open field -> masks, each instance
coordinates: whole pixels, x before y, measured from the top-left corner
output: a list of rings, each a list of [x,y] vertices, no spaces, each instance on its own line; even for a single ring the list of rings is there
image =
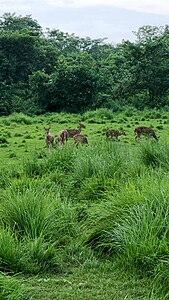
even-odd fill
[[[140,125],[153,127],[155,131],[157,131],[160,136],[160,141],[164,143],[169,139],[169,114],[151,111],[147,111],[138,115],[127,116],[123,113],[109,115],[106,118],[104,111],[100,109],[98,114],[86,113],[84,116],[67,114],[49,114],[45,116],[31,117],[20,114],[14,114],[9,117],[0,117],[1,136],[6,138],[7,143],[1,141],[1,156],[0,161],[2,164],[10,162],[10,164],[16,161],[23,161],[23,156],[25,158],[29,157],[35,151],[39,151],[43,150],[45,146],[44,139],[45,134],[44,127],[50,125],[52,134],[53,132],[57,138],[58,131],[64,128],[76,128],[79,122],[84,122],[86,125],[86,129],[84,129],[83,134],[87,135],[89,142],[92,142],[98,139],[105,141],[105,137],[104,132],[110,128],[121,129],[126,130],[127,136],[122,138],[122,143],[128,143],[132,145],[135,144],[134,133],[134,128]],[[125,113],[128,115],[133,114],[129,111]],[[14,160],[7,160],[11,157]]]
[[[0,117],[0,148],[1,152],[0,161],[0,217],[1,221],[0,234],[0,269],[3,273],[0,279],[2,283],[1,299],[7,300],[9,294],[15,293],[10,299],[16,300],[23,299],[43,299],[47,300],[56,299],[91,299],[104,300],[141,299],[162,300],[169,298],[169,265],[168,261],[169,247],[168,243],[169,227],[169,187],[168,183],[169,169],[169,113],[164,111],[149,110],[141,112],[133,111],[129,108],[121,113],[114,113],[106,109],[87,112],[82,115],[64,114],[49,114],[41,116],[31,117],[21,114],[14,114],[8,117]],[[51,132],[57,137],[59,130],[67,128],[76,128],[79,122],[83,123],[86,127],[82,132],[88,139],[89,145],[80,145],[77,149],[70,138],[63,148],[55,144],[52,149],[46,148],[44,139],[45,135],[44,127],[51,126]],[[141,125],[151,127],[160,138],[158,144],[152,137],[148,142],[144,136],[140,142],[135,141],[134,128]],[[111,139],[106,139],[105,133],[108,128],[126,131],[126,136],[119,136],[120,142],[116,142]],[[14,289],[11,288],[11,281],[14,285]]]

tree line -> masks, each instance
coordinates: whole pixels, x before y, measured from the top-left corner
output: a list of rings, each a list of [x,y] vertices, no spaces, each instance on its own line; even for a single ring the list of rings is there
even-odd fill
[[[79,113],[91,109],[105,107],[115,111],[121,110],[125,105],[132,105],[138,109],[151,108],[160,108],[169,105],[169,25],[159,27],[146,25],[142,27],[135,33],[136,41],[134,42],[124,40],[120,43],[116,45],[106,43],[106,39],[98,39],[82,38],[78,37],[73,34],[64,33],[58,29],[48,29],[44,32],[38,22],[30,16],[18,16],[15,14],[5,13],[0,20],[0,115],[8,115],[14,112],[23,112],[29,114],[39,114],[49,112],[66,112]]]

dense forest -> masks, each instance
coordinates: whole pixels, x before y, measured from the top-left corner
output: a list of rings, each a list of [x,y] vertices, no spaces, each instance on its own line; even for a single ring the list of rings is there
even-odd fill
[[[132,42],[123,40],[120,44],[114,45],[106,43],[106,39],[98,39],[82,38],[78,37],[73,34],[64,33],[58,29],[48,29],[44,32],[38,22],[29,16],[15,16],[17,14],[5,13],[0,21],[0,115],[8,115],[14,112],[23,112],[31,115],[49,112],[67,112],[80,113],[90,109],[105,107],[115,111],[121,110],[125,105],[130,105],[140,110],[146,108],[160,108],[169,106],[169,25],[158,27],[146,25],[142,27],[135,33],[136,41]]]

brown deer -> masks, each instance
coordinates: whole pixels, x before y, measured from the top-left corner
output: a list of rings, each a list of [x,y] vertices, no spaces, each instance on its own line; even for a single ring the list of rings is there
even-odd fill
[[[69,137],[68,132],[67,130],[61,130],[58,134],[58,142],[62,147],[68,139],[68,135]]]
[[[140,139],[141,135],[147,136],[147,139],[150,139],[152,137],[157,141],[158,141],[160,137],[159,136],[157,137],[153,129],[148,127],[142,126],[138,126],[140,127],[135,128],[134,132],[135,136],[136,134],[135,139],[139,140],[137,139]]]
[[[126,136],[126,132],[122,130],[121,131],[117,130],[114,130],[110,129],[106,131],[106,136],[107,138],[112,137],[110,138],[114,137],[116,141],[119,141],[118,137],[122,135]]]
[[[46,132],[45,140],[47,147],[51,148],[53,145],[54,139],[54,135],[50,133],[49,134],[50,127],[46,128],[44,128]]]
[[[68,136],[69,138],[73,138],[74,136],[74,135],[82,133],[81,132],[82,128],[86,128],[85,125],[81,124],[79,124],[77,129],[66,129],[67,133],[68,131]]]
[[[83,135],[79,134],[75,134],[73,137],[74,143],[74,145],[78,146],[79,143],[84,144],[88,144],[88,142],[87,138]]]

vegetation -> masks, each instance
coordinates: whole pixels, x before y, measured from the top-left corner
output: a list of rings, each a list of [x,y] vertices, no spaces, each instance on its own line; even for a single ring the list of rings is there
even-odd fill
[[[136,42],[123,41],[117,45],[106,44],[105,39],[92,40],[88,38],[81,38],[53,29],[44,33],[37,21],[28,16],[24,17],[6,13],[0,19],[0,126],[1,130],[0,139],[1,154],[0,159],[0,294],[1,300],[60,299],[86,299],[107,300],[138,299],[163,300],[169,298],[169,247],[168,243],[169,229],[169,197],[168,176],[169,146],[168,142],[169,116],[167,110],[169,103],[169,52],[168,25],[163,27],[143,26],[136,33]],[[89,144],[75,147],[70,138],[62,148],[57,143],[57,135],[60,130],[67,128],[76,128],[80,122],[87,126],[81,131],[87,137]],[[141,125],[151,127],[160,138],[159,142],[142,136],[140,142],[134,139],[134,128]],[[50,128],[55,137],[55,142],[53,148],[46,148],[44,127]],[[120,143],[104,135],[108,129],[125,131],[126,135],[119,136]]]
[[[168,240],[169,224],[168,200],[169,189],[167,181],[168,173],[169,148],[168,144],[169,114],[162,110],[145,110],[141,112],[130,108],[115,113],[110,110],[103,108],[79,114],[52,113],[33,117],[20,113],[0,118],[0,125],[2,134],[0,166],[0,269],[2,273],[0,280],[0,294],[4,300],[9,299],[19,300],[24,299],[73,299],[107,299],[144,299],[163,300],[169,298],[168,280],[169,276],[168,267]],[[63,128],[76,128],[79,122],[83,122],[86,126],[82,133],[88,137],[89,145],[80,145],[77,149],[70,138],[64,147],[60,147],[56,142],[52,149],[46,148],[44,127],[50,126],[57,143],[57,133]],[[141,137],[141,142],[136,141],[134,135],[134,129],[139,124],[152,127],[160,138],[158,143],[153,139],[147,141],[145,137]],[[105,133],[108,128],[126,131],[126,136],[119,136],[120,142],[115,142],[112,138],[107,139]]]
[[[0,23],[0,66],[1,70],[0,79],[0,116],[9,115],[14,112],[22,112],[31,115],[39,114],[49,112],[62,112],[83,113],[88,110],[100,108],[108,108],[114,111],[119,111],[123,109],[125,105],[131,105],[139,109],[168,107],[169,93],[169,52],[168,25],[162,27],[148,26],[143,26],[135,33],[136,37],[136,42],[124,41],[117,45],[107,44],[104,39],[93,40],[89,38],[81,38],[53,29],[44,33],[37,21],[28,16],[24,17],[9,13],[5,13],[2,17]]]

